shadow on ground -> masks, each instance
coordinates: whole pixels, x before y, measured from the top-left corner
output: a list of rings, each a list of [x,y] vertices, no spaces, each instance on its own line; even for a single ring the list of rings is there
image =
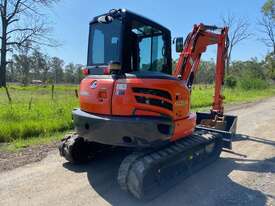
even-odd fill
[[[269,140],[262,138],[258,137],[254,137],[246,135],[240,134],[236,134],[232,141],[234,142],[237,141],[250,141],[259,143],[268,145],[273,146],[275,146],[275,141]]]
[[[121,162],[128,152],[122,150],[118,150],[111,153],[102,155],[88,164],[76,166],[65,162],[63,166],[69,170],[76,172],[86,172],[91,186],[98,194],[112,205],[118,206],[153,205],[164,206],[171,205],[242,205],[254,205],[261,206],[266,204],[267,200],[267,196],[260,191],[251,189],[241,185],[231,180],[229,175],[233,170],[238,171],[248,171],[260,173],[275,173],[275,169],[274,165],[275,161],[275,157],[260,161],[251,159],[235,158],[222,158],[204,169],[188,178],[161,195],[157,198],[149,202],[142,202],[135,199],[130,195],[120,190],[116,180],[118,168]],[[275,142],[261,138],[251,137],[243,135],[238,135],[233,141],[255,141],[259,143],[275,146]],[[275,197],[270,195],[274,199]]]

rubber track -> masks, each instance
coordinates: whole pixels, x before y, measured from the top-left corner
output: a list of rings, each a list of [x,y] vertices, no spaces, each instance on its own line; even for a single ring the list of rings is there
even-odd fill
[[[197,131],[191,136],[175,142],[161,149],[149,152],[148,151],[142,152],[136,152],[126,157],[123,161],[119,169],[118,176],[118,183],[123,190],[129,192],[137,198],[147,200],[152,199],[168,189],[173,185],[205,166],[217,159],[222,149],[221,144],[222,135],[214,132]],[[205,154],[205,146],[213,142],[216,142],[218,146],[217,154],[210,158],[210,156],[202,155],[200,154]],[[152,173],[150,177],[150,172]]]
[[[88,142],[86,141],[75,133],[71,133],[71,134],[66,135],[62,140],[58,147],[59,149],[60,155],[70,162],[76,164],[80,163],[84,163],[91,159],[95,158],[95,156],[108,150],[112,149],[112,147],[105,145],[93,142]]]
[[[72,163],[76,163],[80,162],[78,158],[76,159],[73,154],[75,144],[78,139],[78,137],[76,133],[72,133],[65,135],[65,136],[61,141],[61,142],[58,147],[59,149],[60,156],[62,156],[68,161]]]

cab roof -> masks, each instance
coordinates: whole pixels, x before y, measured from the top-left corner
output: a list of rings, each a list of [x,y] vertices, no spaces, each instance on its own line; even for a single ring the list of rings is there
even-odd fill
[[[116,15],[118,17],[122,17],[122,18],[126,17],[126,16],[131,18],[142,22],[143,23],[148,24],[163,31],[171,33],[169,32],[171,31],[167,28],[154,21],[143,16],[135,13],[129,10],[125,9],[112,9],[107,13],[100,15],[94,17],[90,23],[90,24],[98,22],[98,18],[102,16],[110,14],[113,10],[113,12],[117,12]]]

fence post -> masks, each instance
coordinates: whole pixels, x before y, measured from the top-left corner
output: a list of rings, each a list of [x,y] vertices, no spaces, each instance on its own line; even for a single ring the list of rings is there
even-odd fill
[[[4,86],[6,92],[9,102],[9,104],[11,104],[12,100],[7,86]]]
[[[31,110],[32,102],[33,98],[32,96],[29,102],[29,106],[28,109]]]
[[[54,84],[52,84],[51,91],[51,97],[53,101],[54,95]]]
[[[77,88],[76,90],[75,88],[75,95],[77,99],[79,97],[78,92]]]

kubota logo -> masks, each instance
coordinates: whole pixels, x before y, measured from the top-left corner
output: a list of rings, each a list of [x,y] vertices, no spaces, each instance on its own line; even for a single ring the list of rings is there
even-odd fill
[[[92,89],[98,88],[97,87],[97,81],[96,80],[92,82],[90,86]]]

